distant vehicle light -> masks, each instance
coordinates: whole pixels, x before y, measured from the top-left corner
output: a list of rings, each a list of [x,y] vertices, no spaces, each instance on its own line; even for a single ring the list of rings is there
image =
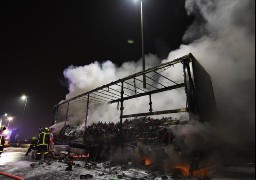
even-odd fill
[[[7,128],[3,133],[4,135],[8,135],[11,131],[10,132]]]

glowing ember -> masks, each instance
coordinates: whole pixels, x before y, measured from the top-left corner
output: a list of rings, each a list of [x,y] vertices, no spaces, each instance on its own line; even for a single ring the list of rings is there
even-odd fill
[[[180,169],[182,173],[182,176],[189,176],[189,166],[183,165],[176,165],[174,169]]]
[[[187,177],[189,177],[189,165],[177,165],[173,168],[178,169],[180,169],[182,173],[182,176]],[[194,170],[192,174],[192,177],[206,177],[207,175],[207,170],[206,168],[202,168],[198,170]]]
[[[146,157],[144,157],[144,164],[147,166],[151,164],[152,163],[151,159],[150,159]]]

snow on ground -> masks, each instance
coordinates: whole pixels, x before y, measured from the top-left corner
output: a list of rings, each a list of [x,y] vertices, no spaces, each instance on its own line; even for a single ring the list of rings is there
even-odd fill
[[[0,171],[9,173],[18,176],[22,177],[27,180],[67,180],[90,179],[100,180],[102,179],[106,180],[127,179],[148,179],[157,180],[166,179],[175,180],[169,176],[161,176],[161,175],[154,177],[150,174],[149,174],[144,170],[126,167],[126,168],[119,166],[109,167],[107,163],[97,163],[81,161],[74,161],[72,168],[72,171],[68,171],[65,169],[69,166],[64,162],[60,162],[56,160],[52,161],[38,161],[30,160],[30,158],[25,156],[24,155],[27,149],[25,148],[5,148],[4,152],[0,158]],[[241,179],[246,180],[250,180],[254,179],[255,172],[255,168],[241,167],[230,167],[229,172],[244,173],[250,174],[250,176],[245,176],[242,178],[235,177],[229,178],[224,178],[220,177],[211,179],[216,180],[239,180]]]
[[[60,162],[56,160],[54,161],[31,161],[28,157],[24,156],[27,149],[25,148],[6,148],[0,159],[0,171],[9,173],[18,176],[22,177],[27,180],[34,180],[38,179],[43,180],[63,180],[67,179],[70,180],[83,179],[79,177],[84,174],[84,179],[88,178],[91,174],[93,179],[106,179],[104,180],[113,179],[120,179],[143,178],[149,179],[147,178],[148,174],[145,171],[134,169],[121,170],[121,166],[113,167],[106,167],[107,164],[101,163],[91,163],[80,161],[75,161],[72,167],[72,171],[66,171],[67,165],[65,162]]]

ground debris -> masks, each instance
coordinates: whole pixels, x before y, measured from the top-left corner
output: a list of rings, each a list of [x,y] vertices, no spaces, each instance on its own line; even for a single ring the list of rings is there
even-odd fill
[[[97,175],[101,176],[106,175],[104,173],[100,173]]]
[[[93,163],[86,162],[84,165],[85,168],[88,169],[95,169],[96,165],[97,164]]]
[[[32,163],[31,162],[30,167],[35,168],[39,166],[39,163]]]
[[[83,179],[88,180],[93,178],[93,175],[89,174],[85,174],[87,175],[80,175],[80,179]]]
[[[69,162],[67,163],[68,167],[64,170],[67,171],[72,171],[72,167],[73,163],[71,162]]]

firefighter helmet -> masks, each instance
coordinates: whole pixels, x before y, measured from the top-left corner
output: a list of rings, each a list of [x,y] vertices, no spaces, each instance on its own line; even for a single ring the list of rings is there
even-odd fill
[[[49,128],[47,127],[45,127],[44,130],[45,132],[49,132]]]
[[[37,138],[36,137],[32,137],[32,140],[36,140]]]

